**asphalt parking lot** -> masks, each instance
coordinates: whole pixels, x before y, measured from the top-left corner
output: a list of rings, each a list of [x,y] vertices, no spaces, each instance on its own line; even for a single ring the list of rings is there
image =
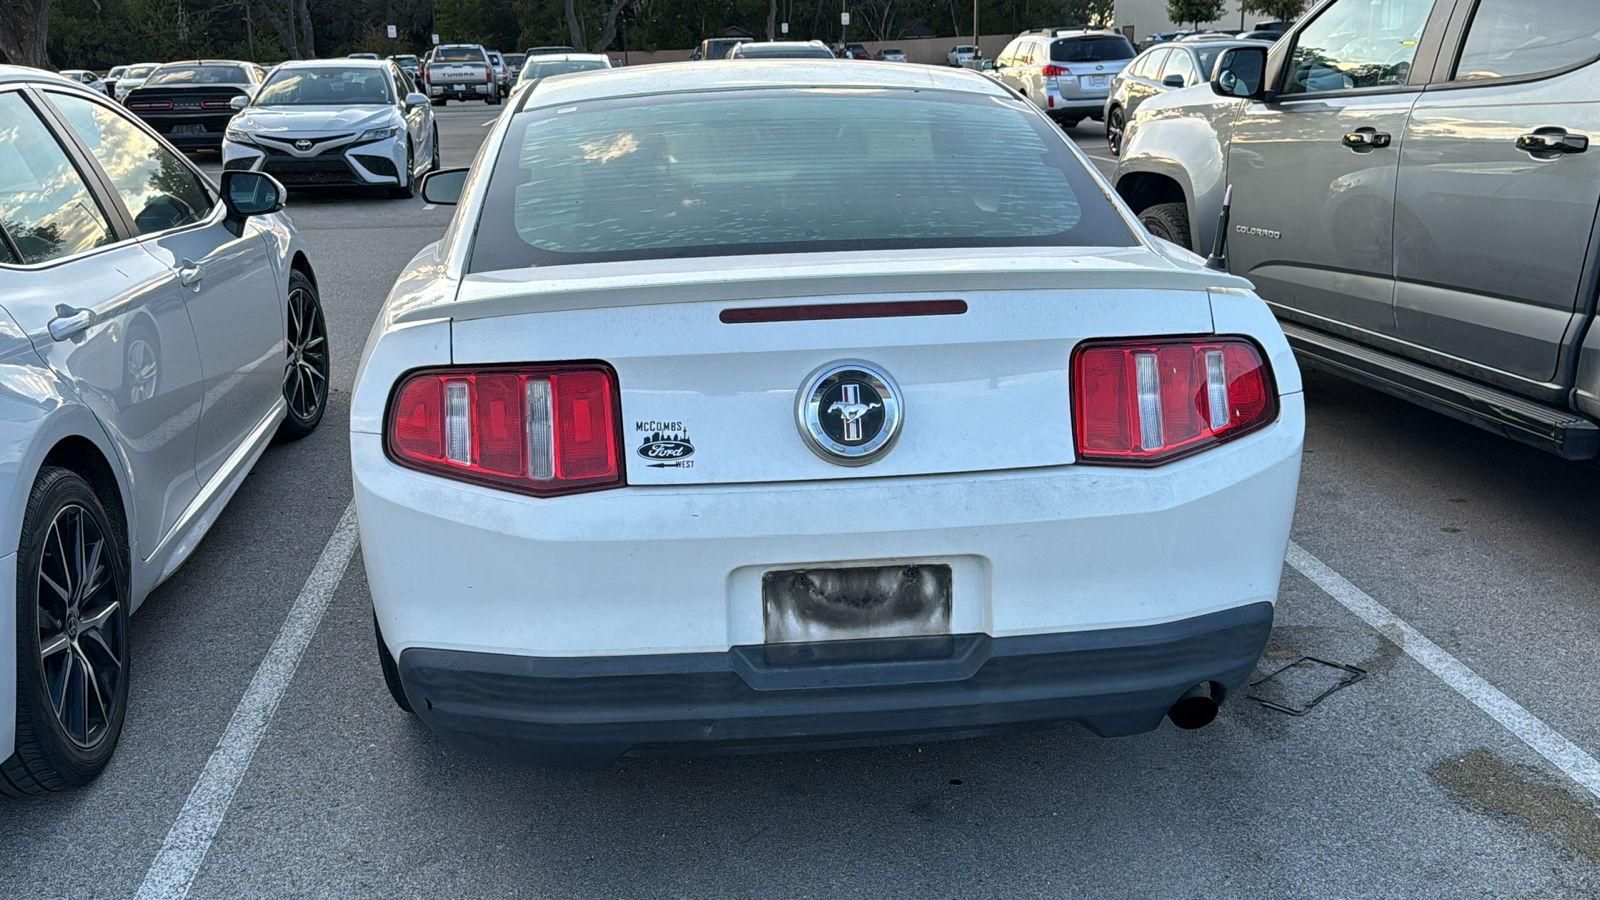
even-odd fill
[[[132,698],[122,742],[106,774],[83,792],[0,806],[0,897],[358,897],[1555,897],[1600,897],[1600,475],[1594,467],[1559,460],[1319,373],[1307,374],[1308,432],[1300,500],[1273,639],[1260,666],[1258,696],[1294,712],[1338,686],[1301,716],[1239,697],[1207,729],[1104,740],[1076,728],[929,745],[693,760],[625,760],[605,772],[554,772],[490,762],[453,753],[388,699],[377,665],[361,553],[349,553],[348,397],[361,347],[394,276],[417,249],[441,235],[451,210],[354,193],[295,195],[289,208],[314,257],[334,348],[334,394],[321,430],[302,442],[269,450],[191,560],[132,619]],[[445,165],[467,165],[500,108],[469,103],[437,110]],[[1109,170],[1101,130],[1088,121],[1071,133]],[[296,666],[257,671],[300,637],[308,640]]]

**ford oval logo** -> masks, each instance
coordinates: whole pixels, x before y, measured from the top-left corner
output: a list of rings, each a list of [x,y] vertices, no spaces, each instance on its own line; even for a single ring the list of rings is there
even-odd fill
[[[694,446],[687,441],[668,439],[648,441],[640,446],[637,452],[641,457],[652,460],[679,460],[691,456],[694,452]]]

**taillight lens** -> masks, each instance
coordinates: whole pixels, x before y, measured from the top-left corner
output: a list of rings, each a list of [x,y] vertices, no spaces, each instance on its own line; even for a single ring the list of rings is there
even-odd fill
[[[230,99],[214,98],[203,99],[200,104],[202,108],[211,109],[226,109],[230,108]]]
[[[1184,338],[1135,341],[1100,341],[1081,344],[1073,356],[1074,432],[1079,461],[1128,465],[1156,465],[1249,433],[1273,421],[1277,415],[1277,396],[1269,368],[1256,344],[1243,338]]]
[[[1044,65],[1041,70],[1041,75],[1045,77],[1062,77],[1072,75],[1071,71],[1067,68],[1053,65]]]
[[[127,103],[127,107],[131,110],[169,110],[173,108],[172,102],[168,100],[132,100]]]
[[[620,423],[615,376],[609,367],[569,366],[426,370],[409,375],[394,392],[385,428],[389,456],[401,465],[446,477],[539,496],[603,489],[624,484],[618,452]]]

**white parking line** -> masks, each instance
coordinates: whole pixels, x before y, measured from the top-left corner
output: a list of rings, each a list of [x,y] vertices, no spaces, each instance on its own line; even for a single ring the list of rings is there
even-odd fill
[[[179,899],[185,897],[258,747],[291,680],[302,655],[318,627],[332,595],[343,576],[357,544],[356,515],[352,500],[325,546],[279,632],[235,710],[234,714],[154,859],[136,895],[138,900]]]
[[[432,210],[436,208],[436,204],[424,204],[423,208],[426,212],[426,210]]]
[[[1600,762],[1506,695],[1460,661],[1294,542],[1290,542],[1286,559],[1291,566],[1397,646],[1596,797],[1600,799]]]

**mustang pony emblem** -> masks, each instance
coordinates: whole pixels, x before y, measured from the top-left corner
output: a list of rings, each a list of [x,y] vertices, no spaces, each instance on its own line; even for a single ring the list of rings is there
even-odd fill
[[[842,398],[831,405],[827,411],[830,415],[836,412],[841,416],[844,428],[844,437],[846,441],[860,441],[863,436],[861,419],[873,409],[881,407],[881,402],[861,403],[860,384],[848,383],[841,386]]]

